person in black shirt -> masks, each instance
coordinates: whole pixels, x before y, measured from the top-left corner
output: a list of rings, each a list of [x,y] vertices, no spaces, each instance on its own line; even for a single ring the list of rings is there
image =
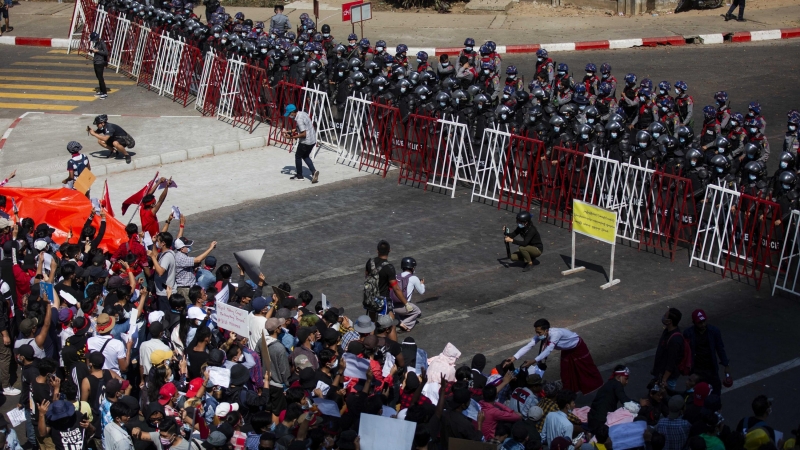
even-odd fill
[[[41,437],[50,437],[57,450],[83,450],[87,436],[94,434],[94,426],[74,408],[73,404],[66,400],[59,400],[52,403],[46,400],[37,405],[39,409],[38,424],[38,432]]]
[[[386,240],[381,240],[377,245],[378,257],[367,260],[365,271],[365,276],[370,278],[373,268],[377,270],[379,298],[383,299],[383,307],[381,311],[368,311],[368,315],[375,321],[378,315],[384,315],[388,314],[394,317],[392,310],[392,302],[389,296],[389,289],[393,290],[395,294],[407,308],[413,308],[408,303],[404,293],[397,281],[395,268],[388,261],[388,257],[390,250],[390,245]]]
[[[595,431],[601,426],[605,424],[607,414],[617,409],[617,404],[624,404],[631,401],[625,392],[625,387],[628,383],[630,372],[626,366],[622,365],[617,365],[614,369],[612,376],[597,392],[591,405],[591,409],[588,418],[589,429]]]
[[[131,157],[125,148],[133,148],[135,145],[135,140],[123,129],[119,126],[108,122],[107,115],[101,114],[95,118],[93,124],[97,126],[97,130],[93,130],[87,125],[87,132],[98,140],[99,145],[109,151],[109,158],[116,157],[117,153],[120,153],[125,157],[126,163],[131,164]]]
[[[743,418],[737,425],[736,430],[737,432],[745,435],[749,432],[758,428],[762,428],[769,436],[773,443],[776,442],[775,437],[775,430],[765,423],[772,411],[772,401],[764,395],[758,395],[753,401],[751,405],[753,412],[753,416]]]
[[[31,397],[31,384],[39,375],[38,361],[34,356],[34,351],[32,346],[28,344],[24,344],[16,349],[16,357],[18,362],[22,369],[21,384],[21,395],[20,393],[18,408],[24,407],[26,419],[26,435],[28,442],[36,442],[35,428],[32,420],[34,412],[30,401]]]
[[[530,271],[534,264],[538,264],[537,258],[541,256],[543,252],[543,245],[540,234],[536,228],[532,223],[529,211],[522,211],[516,215],[517,226],[516,229],[510,232],[504,239],[506,243],[513,243],[519,246],[519,250],[511,255],[511,261],[518,261],[522,260],[526,263],[523,271]]]

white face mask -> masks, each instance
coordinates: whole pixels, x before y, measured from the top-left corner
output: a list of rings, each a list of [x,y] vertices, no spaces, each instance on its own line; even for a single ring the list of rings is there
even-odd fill
[[[507,114],[501,114],[501,119],[506,120],[507,116]]]
[[[509,95],[508,94],[504,94],[503,97],[504,101],[505,100],[509,99]]]
[[[603,76],[602,77],[603,79],[607,79],[609,76],[610,75],[605,73],[601,75]]]
[[[593,75],[593,73],[589,72],[587,72],[586,75],[588,77],[592,77]]]
[[[690,163],[691,166],[694,167],[697,165],[697,161],[695,160],[691,160]]]
[[[422,60],[418,59],[417,60],[417,64],[422,64],[423,62]]]
[[[611,135],[610,136],[613,138],[617,138],[618,134],[619,133],[613,132],[609,134]]]
[[[750,133],[752,134],[756,134],[758,130],[757,128],[750,128]]]
[[[538,58],[537,59],[538,62],[543,62],[543,58],[540,57]]]
[[[473,47],[465,47],[465,52],[470,53],[473,51]]]
[[[589,135],[587,134],[582,134],[581,137],[583,140],[587,140],[589,139]]]
[[[556,72],[559,73],[557,74],[561,76],[565,75],[565,72],[561,71]]]
[[[756,179],[756,175],[750,174],[749,173],[749,178],[751,181],[755,181]]]
[[[789,125],[788,128],[788,130],[792,132],[796,130],[796,126],[794,125]]]
[[[590,117],[591,118],[587,118],[587,123],[592,124],[594,123],[595,119]]]
[[[330,34],[328,33],[323,33],[323,37],[326,38],[330,37]]]
[[[338,76],[341,77],[345,76],[344,75],[344,73],[342,72],[338,72]]]
[[[681,93],[679,89],[675,89],[674,91],[676,95],[680,95]]]
[[[648,144],[646,143],[639,143],[640,148],[646,148]]]
[[[791,186],[787,184],[782,184],[782,188],[785,190],[790,190],[791,188]]]
[[[485,72],[483,73],[487,75],[491,72],[490,71],[489,69],[486,69],[482,72]]]
[[[560,130],[560,127],[558,126],[554,126],[553,129],[556,133],[557,132]]]
[[[315,74],[317,72],[316,69],[311,69],[310,72],[311,74]]]
[[[721,167],[717,167],[716,169],[718,173],[723,173],[724,171],[725,170]]]
[[[400,92],[403,93],[405,93],[407,90],[407,88],[403,87],[401,89],[400,87]]]
[[[784,169],[788,167],[788,163],[785,162],[781,162],[780,165],[780,167]]]
[[[723,153],[725,152],[725,148],[723,147],[718,147],[718,151],[719,153]]]

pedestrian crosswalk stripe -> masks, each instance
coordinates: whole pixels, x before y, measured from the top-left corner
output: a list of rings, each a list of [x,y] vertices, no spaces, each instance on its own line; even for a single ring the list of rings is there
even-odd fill
[[[57,60],[66,60],[81,61],[79,60],[89,61],[79,56],[72,54],[74,55],[65,55],[61,56],[51,55],[39,55],[31,57],[30,59],[36,59]]]
[[[97,98],[92,95],[69,95],[49,94],[45,93],[41,94],[29,93],[7,92],[0,92],[0,99],[33,99],[42,100],[65,101],[77,101],[88,102],[93,101]]]
[[[24,103],[8,103],[0,102],[0,108],[14,109],[37,110],[62,111],[71,111],[78,107],[76,105],[60,105],[46,104]]]
[[[49,67],[88,67],[92,64],[87,62],[85,63],[70,63],[50,62],[46,63],[42,62],[15,62],[11,65],[22,66],[37,66],[42,67],[45,63]]]
[[[2,81],[13,81],[36,82],[61,83],[95,84],[99,83],[96,79],[92,80],[83,80],[63,78],[43,78],[21,77],[2,77]],[[137,81],[116,81],[114,80],[110,81],[106,80],[106,85],[136,85]]]
[[[0,89],[24,89],[36,91],[67,91],[79,93],[95,93],[95,88],[69,86],[28,85],[6,84],[0,82]],[[120,90],[118,89],[109,89],[107,93],[114,93]]]
[[[94,73],[90,71],[85,70],[79,71],[43,70],[33,69],[0,69],[0,73],[19,73],[30,74],[34,70],[36,74],[59,75],[68,75],[79,76],[87,78],[95,78]]]
[[[53,54],[67,54],[67,50],[65,49],[56,49],[48,51],[48,53]],[[77,54],[74,52],[70,53],[73,54]]]

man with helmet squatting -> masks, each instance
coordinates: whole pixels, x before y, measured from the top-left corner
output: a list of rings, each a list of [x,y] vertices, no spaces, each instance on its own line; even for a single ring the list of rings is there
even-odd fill
[[[543,245],[541,237],[537,229],[533,224],[530,212],[526,211],[520,211],[516,217],[516,226],[514,230],[503,229],[504,233],[504,241],[510,244],[512,243],[518,246],[518,250],[511,254],[511,261],[524,261],[524,266],[523,271],[526,272],[532,270],[534,264],[538,264],[537,258],[541,256],[543,252]]]

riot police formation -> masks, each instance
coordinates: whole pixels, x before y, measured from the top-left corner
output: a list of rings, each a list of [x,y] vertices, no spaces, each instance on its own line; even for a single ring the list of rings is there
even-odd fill
[[[797,158],[800,147],[800,112],[790,111],[778,169],[772,176],[766,172],[771,150],[765,134],[766,124],[758,101],[750,102],[746,114],[732,111],[727,91],[715,92],[712,104],[702,107],[702,115],[695,124],[693,99],[686,81],[652,83],[629,72],[619,86],[609,64],[586,63],[584,74],[576,79],[567,64],[555,62],[544,48],[537,51],[535,69],[526,87],[524,75],[513,64],[504,68],[495,43],[489,40],[479,46],[473,38],[467,38],[458,56],[440,55],[437,60],[423,50],[408,56],[408,47],[401,43],[393,49],[382,39],[373,46],[369,39],[351,33],[341,43],[332,36],[329,24],[319,28],[307,14],[302,14],[296,32],[285,29],[266,29],[264,22],[248,19],[242,13],[230,14],[215,0],[204,0],[207,21],[204,25],[193,13],[194,4],[175,0],[147,4],[134,0],[100,0],[100,6],[186,41],[205,52],[212,51],[226,58],[238,58],[264,70],[270,87],[283,82],[310,86],[328,93],[336,121],[341,121],[349,96],[398,107],[404,123],[413,114],[448,118],[466,125],[474,148],[480,147],[484,129],[499,127],[512,133],[544,141],[548,156],[554,146],[569,147],[583,152],[600,153],[618,161],[663,168],[690,178],[697,194],[710,182],[742,187],[759,196],[794,205],[797,200]]]

